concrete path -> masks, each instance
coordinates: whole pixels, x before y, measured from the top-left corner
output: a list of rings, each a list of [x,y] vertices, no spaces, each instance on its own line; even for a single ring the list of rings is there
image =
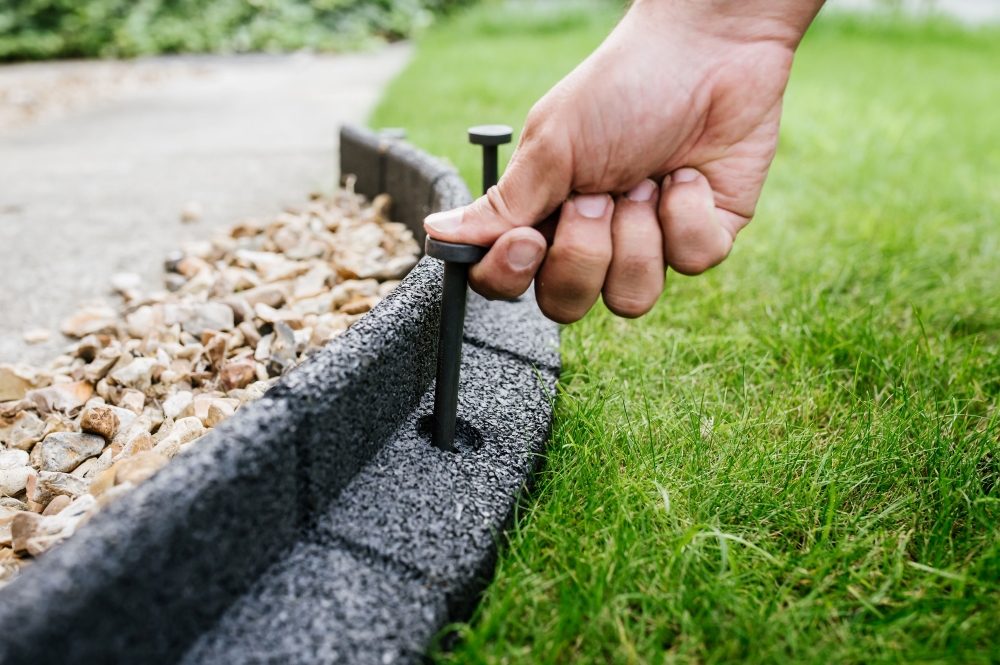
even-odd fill
[[[287,205],[305,202],[311,190],[330,189],[336,181],[336,143],[339,124],[364,121],[386,83],[408,62],[410,47],[395,45],[376,53],[333,56],[254,56],[198,58],[203,75],[170,81],[152,90],[0,138],[0,361],[40,364],[56,356],[68,341],[58,333],[59,323],[84,299],[109,296],[110,275],[124,270],[141,274],[146,289],[161,288],[163,254],[189,241],[209,239],[212,229],[249,217],[265,219]],[[183,224],[179,214],[189,201],[197,201],[205,212],[200,222]],[[26,329],[51,329],[52,340],[28,346],[21,338]]]

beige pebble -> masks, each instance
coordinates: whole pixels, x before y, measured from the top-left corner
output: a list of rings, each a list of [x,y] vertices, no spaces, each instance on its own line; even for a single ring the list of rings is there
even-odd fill
[[[256,379],[256,364],[251,358],[244,361],[236,363],[227,363],[222,369],[220,373],[220,384],[223,389],[228,391],[245,388]]]
[[[112,440],[119,427],[120,423],[119,419],[113,409],[105,405],[99,405],[84,409],[81,415],[80,427],[83,432],[95,434],[99,435],[108,441]]]
[[[27,488],[29,499],[37,504],[47,505],[54,496],[63,495],[75,498],[88,492],[90,481],[67,473],[40,471],[36,477],[30,480]]]
[[[56,515],[47,516],[31,513],[19,513],[12,522],[12,549],[16,552],[26,552],[33,556],[37,556],[71,536],[77,528],[97,506],[96,500],[91,495],[83,495],[73,501]]]
[[[99,508],[103,509],[129,492],[134,489],[134,485],[130,482],[126,482],[111,487],[97,498],[97,504]]]
[[[129,439],[127,443],[123,446],[121,450],[113,459],[114,462],[126,458],[143,451],[152,450],[155,444],[151,435],[147,432],[142,431],[136,433],[136,435]]]
[[[131,411],[137,415],[142,413],[146,400],[146,396],[138,390],[129,389],[124,391],[118,403],[119,407]]]
[[[57,412],[71,414],[80,409],[93,394],[94,390],[93,386],[85,381],[69,383],[59,383],[48,387],[31,390],[26,393],[25,398],[33,403],[41,415],[46,415]]]
[[[246,404],[255,401],[264,395],[271,386],[265,381],[257,381],[247,387],[240,401],[238,409],[242,407]]]
[[[346,314],[361,314],[370,311],[380,300],[378,296],[357,296],[346,303],[339,308],[339,311]]]
[[[284,302],[286,298],[286,293],[285,289],[282,285],[274,284],[266,284],[255,288],[240,292],[240,294],[250,307],[252,308],[259,304],[264,304],[273,308],[280,307]]]
[[[151,450],[146,450],[115,464],[116,470],[114,481],[116,485],[126,482],[130,482],[134,485],[138,485],[147,479],[157,471],[168,463],[168,458]]]
[[[139,432],[150,432],[153,428],[151,416],[145,415],[140,415],[133,420],[129,425],[120,427],[112,442],[124,447],[130,439]]]
[[[187,452],[189,450],[199,443],[201,440],[205,438],[205,434],[201,436],[196,438],[181,445],[178,451],[178,454]]]
[[[32,384],[28,377],[16,367],[8,364],[0,365],[0,402],[22,399],[31,388]]]
[[[400,280],[388,280],[381,283],[378,288],[377,295],[381,298],[385,298],[401,283]]]
[[[30,345],[47,341],[51,338],[51,332],[46,329],[33,329],[26,331],[23,335],[23,340]]]
[[[57,514],[71,504],[72,500],[68,495],[60,495],[54,497],[42,513],[43,516],[47,516]]]
[[[97,458],[93,458],[95,463],[85,472],[84,477],[91,480],[104,471],[112,466],[115,454],[109,445]]]
[[[255,349],[261,337],[257,328],[252,321],[248,320],[239,324],[238,329],[242,332],[247,343],[250,347]]]
[[[81,338],[91,334],[116,334],[118,326],[117,311],[106,302],[102,300],[92,300],[81,303],[76,312],[62,323],[60,327],[61,332],[67,336]]]
[[[170,459],[179,452],[180,446],[192,440],[201,436],[204,432],[204,427],[200,419],[192,416],[182,418],[176,421],[169,435],[158,443],[152,450]]]
[[[195,201],[190,201],[182,208],[180,217],[182,222],[187,223],[193,223],[198,221],[202,218],[203,212],[201,204]]]
[[[81,463],[77,468],[73,470],[70,474],[79,478],[89,478],[97,472],[95,470],[98,466],[98,461],[100,457],[96,458],[90,458]]]
[[[203,422],[206,427],[213,428],[233,414],[235,410],[233,406],[223,400],[214,400],[209,407],[206,419]]]
[[[117,351],[104,355],[99,355],[84,368],[84,376],[88,381],[95,383],[103,379],[107,374],[117,363],[120,356]]]
[[[0,507],[0,547],[5,547],[9,548],[12,544],[12,523],[17,514],[23,511],[2,507]]]
[[[11,525],[11,541],[12,549],[16,552],[28,551],[28,539],[34,536],[43,522],[42,516],[32,513],[20,513],[13,518]]]

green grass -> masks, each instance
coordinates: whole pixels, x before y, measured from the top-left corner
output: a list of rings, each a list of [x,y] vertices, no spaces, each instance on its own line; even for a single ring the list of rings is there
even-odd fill
[[[504,545],[495,578],[472,622],[455,628],[461,638],[451,651],[437,651],[438,662],[504,663],[711,662],[1000,662],[1000,414],[1000,67],[1000,29],[968,31],[950,25],[824,17],[808,35],[799,53],[789,89],[779,150],[756,217],[725,264],[696,279],[668,274],[666,293],[651,314],[638,321],[620,320],[598,307],[580,323],[563,328],[564,373],[547,467]],[[484,121],[520,125],[532,102],[594,47],[614,22],[619,9],[546,5],[481,7],[431,31],[420,43],[415,62],[391,87],[371,124],[409,127],[413,141],[453,160],[470,182],[477,183],[476,152],[464,143],[464,127]]]

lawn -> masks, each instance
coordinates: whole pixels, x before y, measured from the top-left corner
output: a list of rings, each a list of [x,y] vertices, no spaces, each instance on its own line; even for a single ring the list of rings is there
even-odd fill
[[[1000,385],[1000,29],[969,31],[950,25],[826,16],[810,31],[799,53],[788,91],[780,147],[756,217],[725,264],[696,279],[669,273],[665,293],[652,313],[637,321],[619,320],[600,307],[562,333],[564,371],[546,468],[504,543],[495,576],[470,624],[457,626],[458,644],[434,654],[439,662],[507,663],[708,662],[997,662],[1000,658],[1000,450],[997,403]],[[504,121],[518,128],[532,102],[598,44],[621,12],[612,6],[544,4],[481,6],[431,30],[420,42],[414,62],[389,90],[370,124],[408,127],[412,141],[453,161],[470,183],[478,183],[477,152],[464,142],[467,125]]]

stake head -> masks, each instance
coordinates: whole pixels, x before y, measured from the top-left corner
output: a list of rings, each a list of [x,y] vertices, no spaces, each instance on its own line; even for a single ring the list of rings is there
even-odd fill
[[[425,242],[425,252],[428,256],[447,262],[470,264],[478,263],[484,258],[489,248],[466,244],[453,243],[437,240],[427,235]]]
[[[468,129],[468,135],[470,143],[478,145],[489,146],[496,146],[511,143],[513,130],[510,126],[496,124],[486,125],[475,126]]]

